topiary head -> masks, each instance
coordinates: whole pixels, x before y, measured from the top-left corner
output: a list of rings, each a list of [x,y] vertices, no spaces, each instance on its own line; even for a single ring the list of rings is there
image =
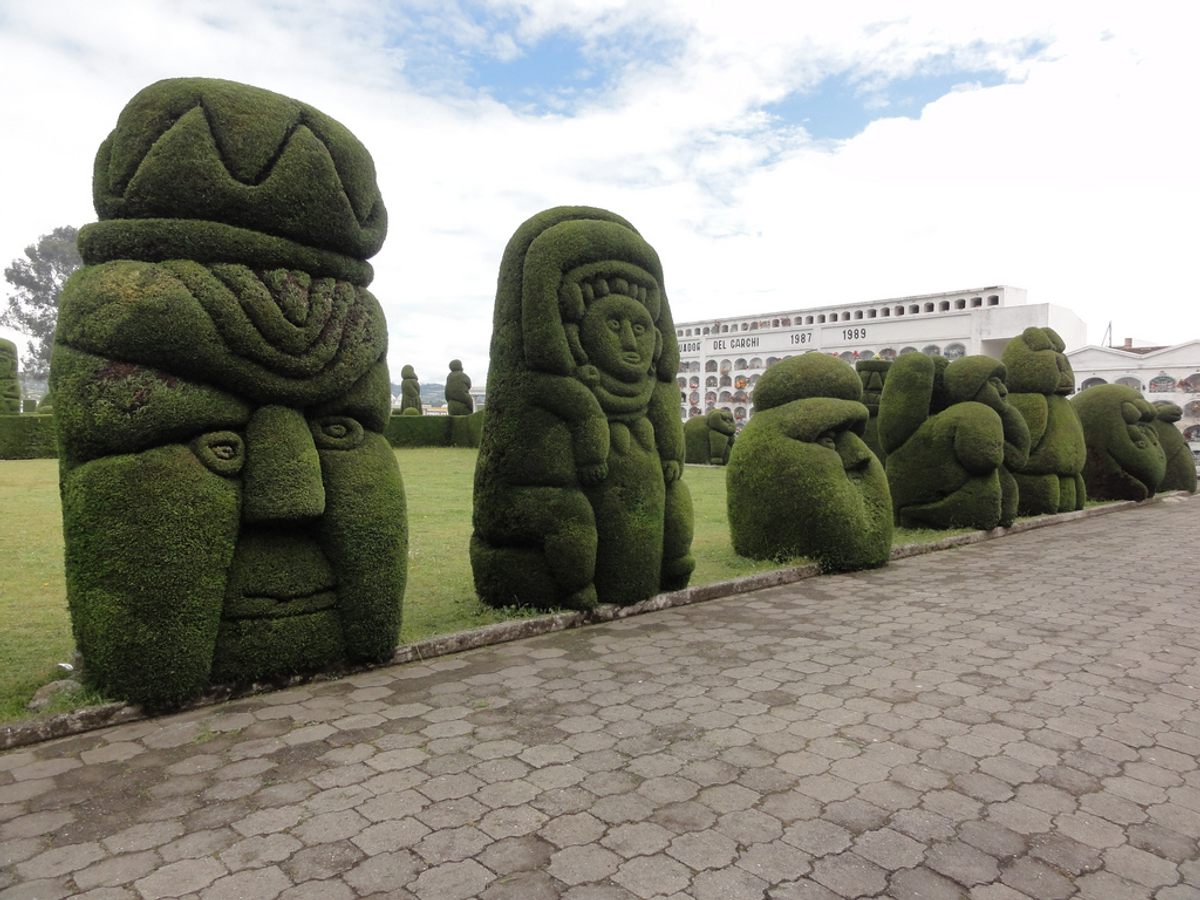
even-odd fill
[[[1075,383],[1074,373],[1064,352],[1065,345],[1061,337],[1050,327],[1029,327],[1008,342],[1002,354],[1001,360],[1007,368],[1007,379],[1009,390],[1018,393],[1034,393],[1068,395],[1074,392]]]
[[[462,361],[458,359],[454,359],[449,362],[449,369],[453,372],[461,372],[463,368]]]
[[[818,353],[808,353],[778,362],[764,372],[754,389],[754,405],[757,412],[780,406],[795,400],[813,397],[835,398],[861,402],[863,387],[860,377],[850,365],[839,358]]]
[[[1118,384],[1104,384],[1088,388],[1071,400],[1083,427],[1088,453],[1088,465],[1092,471],[1102,473],[1118,470],[1141,484],[1149,496],[1155,492],[1165,473],[1165,455],[1153,426],[1156,416],[1155,408],[1133,388]]]
[[[1170,401],[1162,400],[1153,402],[1156,418],[1160,421],[1171,423],[1176,423],[1182,418],[1183,412],[1182,408],[1177,404]]]
[[[863,386],[862,401],[872,415],[877,414],[880,399],[888,370],[892,364],[891,360],[875,358],[868,360],[858,360],[855,364],[855,368],[859,375]]]
[[[707,414],[706,421],[706,425],[708,429],[727,435],[732,436],[736,430],[736,424],[733,414],[729,410],[717,408]]]
[[[980,402],[1002,414],[1007,406],[1006,366],[991,357],[977,355],[963,357],[949,363],[942,375],[947,397],[951,403],[970,401]]]
[[[411,365],[404,365],[401,371],[401,375],[402,379],[416,379],[417,377],[414,367]]]

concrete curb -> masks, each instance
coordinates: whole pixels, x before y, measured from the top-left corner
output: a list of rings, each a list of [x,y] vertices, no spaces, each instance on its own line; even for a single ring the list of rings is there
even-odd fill
[[[328,680],[382,666],[406,664],[551,633],[799,582],[822,574],[817,564],[804,564],[662,594],[628,606],[605,605],[586,612],[563,612],[507,621],[423,640],[397,648],[390,661],[374,666],[349,667],[233,689],[218,687],[170,714],[211,706],[228,700],[310,682]],[[0,727],[0,751],[152,717],[138,707],[115,702],[29,720],[20,720]],[[1193,498],[1185,492],[1173,492],[1142,501],[1121,501],[1073,512],[1029,518],[1008,527],[951,536],[934,542],[893,547],[889,559],[893,561],[1000,538],[1005,536],[1163,502],[1182,502]]]

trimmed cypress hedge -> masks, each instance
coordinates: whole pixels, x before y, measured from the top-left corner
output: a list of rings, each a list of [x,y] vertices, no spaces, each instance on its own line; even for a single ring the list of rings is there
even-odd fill
[[[883,565],[889,559],[893,530],[889,488],[882,465],[861,439],[869,414],[861,401],[862,383],[852,367],[838,358],[814,353],[783,360],[765,371],[755,389],[755,411],[734,445],[726,472],[728,516],[733,547],[739,555],[762,559],[810,555],[826,570],[851,570]]]
[[[423,411],[420,393],[420,385],[414,369],[411,365],[405,365],[402,369],[402,379],[401,383],[402,399],[400,408],[401,414],[414,415],[421,415]]]
[[[1086,443],[1086,458],[1083,474],[1088,496],[1104,500],[1143,500],[1155,495],[1166,473],[1166,457],[1154,428],[1155,410],[1134,388],[1118,384],[1105,384],[1087,388],[1070,401],[1081,423]]]
[[[599,602],[634,603],[658,592],[685,586],[695,565],[690,555],[692,516],[690,496],[680,479],[684,450],[675,378],[678,350],[658,256],[627,221],[607,211],[584,207],[560,207],[541,212],[522,224],[509,242],[501,262],[491,345],[487,410],[476,471],[471,559],[477,593],[489,605],[588,608]]]
[[[862,403],[867,407],[870,416],[864,431],[863,440],[882,463],[886,461],[886,455],[878,435],[878,416],[879,404],[888,371],[892,363],[891,360],[877,358],[856,361],[855,368],[861,378],[863,389]]]
[[[470,415],[474,410],[474,400],[470,393],[471,383],[471,378],[462,371],[462,364],[459,359],[450,360],[449,367],[450,371],[445,382],[445,396],[448,414],[452,416],[463,416]]]
[[[58,456],[53,416],[49,414],[35,414],[0,415],[0,459],[21,459],[54,458]]]
[[[347,130],[310,107],[256,88],[208,79],[180,79],[154,84],[133,98],[97,155],[93,195],[102,221],[81,234],[86,264],[63,290],[51,369],[60,447],[68,600],[86,679],[102,691],[155,709],[174,706],[214,681],[249,682],[343,662],[387,659],[397,643],[407,560],[404,493],[394,454],[383,433],[391,412],[385,324],[363,257],[377,251],[387,227],[370,157]]]
[[[480,410],[468,416],[420,416],[400,414],[392,414],[385,431],[385,437],[393,447],[479,447],[485,410]]]
[[[687,463],[694,464],[724,465],[728,462],[731,449],[735,439],[736,426],[732,413],[723,409],[714,409],[706,415],[694,417],[684,424],[684,432]]]
[[[22,412],[21,394],[18,376],[17,355],[16,345],[11,341],[0,338],[0,415],[15,415]]]
[[[1181,490],[1195,494],[1197,486],[1196,465],[1189,446],[1175,423],[1182,418],[1183,411],[1181,407],[1169,401],[1156,401],[1152,404],[1155,409],[1156,418],[1152,424],[1166,458],[1166,469],[1164,477],[1159,486],[1159,491],[1174,491]]]

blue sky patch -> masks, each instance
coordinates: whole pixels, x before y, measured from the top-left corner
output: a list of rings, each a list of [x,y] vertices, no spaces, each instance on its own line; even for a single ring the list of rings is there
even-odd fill
[[[614,65],[596,57],[577,36],[565,33],[548,35],[532,47],[525,47],[516,58],[504,60],[493,57],[479,57],[473,60],[467,79],[468,87],[489,95],[513,109],[540,113],[570,111],[581,99],[600,91],[619,70],[621,60]]]

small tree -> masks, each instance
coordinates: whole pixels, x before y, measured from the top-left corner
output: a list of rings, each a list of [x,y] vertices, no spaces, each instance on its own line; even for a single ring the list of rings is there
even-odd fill
[[[12,286],[5,311],[0,316],[0,323],[17,329],[30,336],[23,361],[23,372],[42,378],[48,371],[50,356],[57,319],[60,293],[68,277],[83,264],[76,246],[77,230],[74,226],[61,226],[24,249],[26,259],[15,259],[4,271],[5,280]]]

